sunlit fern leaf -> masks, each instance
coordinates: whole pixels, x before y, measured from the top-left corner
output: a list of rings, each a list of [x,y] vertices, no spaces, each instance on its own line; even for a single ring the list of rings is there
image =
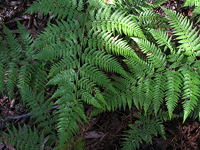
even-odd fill
[[[169,27],[165,24],[166,18],[165,18],[162,16],[158,14],[153,12],[151,9],[147,9],[147,10],[142,11],[139,16],[138,18],[141,23],[142,23],[144,28],[149,29],[153,29],[151,28],[155,29],[159,27],[161,28],[165,28]]]
[[[192,29],[193,24],[187,19],[187,17],[184,18],[183,15],[180,14],[172,11],[165,8],[163,8],[163,9],[167,15],[167,17],[169,20],[169,22],[173,29],[174,30],[173,33],[179,37],[175,38],[178,39],[180,44],[182,44],[179,47],[184,49],[185,53],[183,54],[188,55],[196,55],[198,50],[199,50],[200,45],[198,41],[200,40],[200,37],[198,37],[198,30],[196,33],[196,29]]]
[[[88,34],[89,39],[88,40],[88,44],[91,49],[97,48],[100,49],[104,50],[105,47],[106,52],[111,54],[111,53],[113,54],[125,56],[138,57],[136,53],[134,51],[128,44],[125,40],[111,37],[112,35],[110,33],[106,32],[101,32],[99,35],[99,31],[95,31],[91,30]]]
[[[198,5],[200,1],[198,0],[186,0],[185,3],[180,7],[193,6],[197,6]]]
[[[125,76],[127,76],[127,74],[124,70],[122,66],[119,64],[115,58],[113,58],[111,54],[106,54],[105,52],[99,51],[98,51],[95,49],[89,50],[91,49],[87,48],[82,55],[82,61],[86,63],[88,63],[105,70],[105,71],[109,72],[113,72],[121,74]]]
[[[166,3],[166,0],[154,0],[153,3],[147,4],[154,8],[161,6],[165,1]]]
[[[132,38],[138,45],[143,52],[147,55],[147,57],[152,64],[155,68],[159,68],[155,71],[160,71],[164,70],[165,67],[167,62],[166,59],[165,53],[161,52],[160,48],[156,47],[153,43],[150,43],[149,41],[137,38]]]
[[[170,49],[171,52],[174,52],[175,50],[174,46],[172,45],[171,38],[173,37],[169,37],[167,33],[161,30],[159,30],[151,29],[150,32],[156,40],[156,41],[159,45],[160,46],[165,46]],[[166,51],[166,48],[165,49]]]
[[[81,11],[83,10],[83,6],[84,6],[83,0],[78,1],[76,0],[68,0],[64,1],[60,0],[55,1],[53,0],[45,1],[47,0],[37,0],[32,4],[26,12],[27,13],[38,13],[38,10],[40,10],[40,15],[47,15],[49,12],[50,16],[53,15],[54,15],[54,18],[58,18],[56,19],[68,17],[69,20],[73,19],[71,18],[77,19],[78,15],[76,12]]]
[[[107,13],[107,9],[104,10],[104,11],[101,9],[97,11],[96,16],[90,16],[90,18],[94,18],[96,19],[92,22],[92,26],[97,30],[102,30],[110,32],[114,32],[114,30],[118,30],[116,31],[120,34],[124,33],[125,35],[132,36],[140,37],[146,39],[146,38],[143,33],[139,25],[137,20],[135,19],[134,19],[133,15],[127,15],[122,11],[115,11],[115,12],[111,14],[112,13]],[[109,10],[108,8],[108,12],[110,12]],[[101,12],[103,11],[104,13]]]

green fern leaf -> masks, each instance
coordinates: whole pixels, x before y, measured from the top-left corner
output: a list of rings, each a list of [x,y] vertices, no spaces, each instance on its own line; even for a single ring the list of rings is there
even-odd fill
[[[156,74],[154,81],[153,97],[152,102],[153,100],[153,104],[155,115],[157,115],[157,113],[160,108],[160,104],[163,102],[164,98],[164,93],[166,86],[166,80],[163,74]]]
[[[170,118],[171,119],[173,111],[175,108],[178,102],[180,95],[179,93],[181,92],[181,79],[182,77],[180,73],[176,71],[169,71],[169,70],[164,73],[167,79],[166,88],[165,97],[166,95],[165,101],[166,99],[166,103],[168,110]]]
[[[162,53],[160,49],[155,46],[155,45],[150,43],[149,41],[141,39],[136,38],[132,38],[138,45],[143,52],[146,53],[147,56],[150,61],[155,68],[159,68],[155,71],[160,71],[164,70],[165,67],[167,62],[166,59],[166,57],[164,53]]]
[[[183,103],[184,111],[184,115],[183,122],[184,122],[190,113],[190,112],[194,110],[194,109],[197,105],[198,98],[200,95],[199,83],[200,79],[199,75],[193,71],[190,71],[192,70],[188,68],[188,70],[184,70],[182,71],[184,83],[183,89],[182,98],[186,100]],[[182,70],[181,67],[180,70]]]
[[[6,141],[12,145],[12,146],[16,146],[17,149],[26,149],[35,150],[39,150],[43,149],[42,146],[44,143],[44,134],[42,133],[41,132],[39,136],[38,133],[35,127],[34,126],[33,132],[31,128],[24,125],[23,128],[19,125],[19,130],[17,130],[13,125],[13,128],[14,132],[9,129],[8,128],[9,134],[4,133],[5,137],[4,136],[5,140]]]
[[[163,8],[163,9],[167,15],[168,18],[171,25],[174,30],[174,32],[173,33],[178,36],[176,39],[182,39],[178,42],[181,44],[179,47],[184,49],[185,51],[184,55],[195,55],[197,54],[196,51],[199,50],[199,45],[197,41],[199,41],[200,39],[200,37],[198,37],[198,30],[195,34],[196,29],[192,29],[192,24],[187,18],[186,16],[185,19],[182,15],[172,11],[165,8]]]

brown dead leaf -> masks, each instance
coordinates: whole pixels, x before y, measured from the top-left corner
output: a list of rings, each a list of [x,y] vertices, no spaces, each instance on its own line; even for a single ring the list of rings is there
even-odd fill
[[[3,95],[5,96],[1,99],[0,100],[0,104],[2,104],[6,99],[6,95]]]
[[[15,99],[12,99],[10,104],[10,108],[12,108],[13,107],[15,103]]]
[[[85,137],[86,139],[91,138],[100,138],[105,135],[104,134],[104,133],[101,132],[91,131],[87,133],[86,133]]]

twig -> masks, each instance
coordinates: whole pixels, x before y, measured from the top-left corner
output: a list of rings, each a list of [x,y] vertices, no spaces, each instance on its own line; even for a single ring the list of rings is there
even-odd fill
[[[32,116],[33,115],[35,114],[33,113],[28,113],[23,115],[17,116],[8,116],[3,119],[7,120],[12,119],[10,120],[22,119],[23,118],[24,119]],[[62,105],[56,105],[52,107],[51,110],[54,109],[55,109],[61,106]]]

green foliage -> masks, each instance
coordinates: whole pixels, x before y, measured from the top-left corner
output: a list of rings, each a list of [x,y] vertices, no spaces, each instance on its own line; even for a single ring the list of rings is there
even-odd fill
[[[44,138],[44,134],[42,133],[41,132],[39,136],[37,130],[34,126],[34,128],[33,130],[25,125],[24,124],[23,129],[19,124],[19,129],[16,129],[13,125],[13,130],[12,132],[9,128],[9,134],[5,133],[4,132],[4,137],[5,141],[9,143],[14,146],[15,145],[17,149],[24,149],[37,150],[41,150],[45,140]]]
[[[193,18],[200,14],[199,12],[200,10],[200,1],[198,0],[186,0],[182,7],[193,6],[195,6],[195,8],[193,12],[192,17]],[[200,20],[200,17],[197,22],[197,24]]]
[[[17,94],[21,96],[23,102],[29,110],[35,120],[35,126],[34,130],[23,125],[24,129],[22,133],[19,125],[19,133],[14,126],[13,131],[9,129],[10,139],[15,139],[19,143],[23,138],[24,134],[33,141],[33,145],[40,149],[44,142],[44,136],[49,136],[45,146],[50,146],[57,141],[58,144],[57,149],[65,149],[74,139],[75,134],[79,132],[79,128],[78,123],[87,122],[87,118],[84,112],[83,102],[95,106],[92,115],[96,115],[102,112],[108,111],[112,111],[135,107],[139,110],[144,110],[144,114],[138,114],[136,123],[130,126],[131,129],[127,131],[127,138],[125,138],[124,149],[134,149],[139,148],[139,143],[143,141],[150,143],[152,136],[159,134],[164,137],[164,130],[162,126],[162,122],[183,115],[183,123],[189,115],[195,118],[200,114],[199,107],[200,86],[199,49],[200,47],[198,33],[189,19],[185,18],[180,14],[164,8],[162,8],[167,15],[167,19],[153,12],[152,8],[164,2],[164,1],[150,5],[144,0],[139,1],[129,0],[117,0],[108,2],[103,0],[79,0],[54,1],[52,0],[38,0],[27,10],[27,14],[31,12],[36,13],[40,10],[40,15],[46,15],[50,12],[58,22],[55,24],[48,23],[48,27],[34,41],[30,35],[18,21],[20,36],[17,38],[3,25],[5,36],[1,38],[0,51],[0,90],[2,94],[7,94],[11,100]],[[173,113],[177,106],[180,102],[184,112],[177,114]],[[166,33],[167,28],[171,28],[176,38],[174,39]],[[16,145],[18,149],[23,149],[32,144],[24,142],[21,146]],[[14,142],[10,141],[8,142],[15,146]],[[5,134],[5,141],[9,135]],[[79,147],[84,147],[81,143]],[[167,111],[163,110],[166,106]],[[33,134],[35,139],[32,138]]]
[[[136,116],[140,119],[135,122],[135,125],[131,124],[129,125],[130,129],[131,130],[125,131],[129,134],[127,138],[123,138],[127,141],[123,143],[124,147],[124,150],[133,150],[139,148],[139,142],[145,141],[145,142],[153,144],[152,143],[152,135],[158,136],[157,135],[159,134],[163,136],[166,140],[166,138],[164,135],[165,133],[163,125],[157,120],[152,120],[148,114],[148,116],[144,116],[144,115],[140,113]]]

